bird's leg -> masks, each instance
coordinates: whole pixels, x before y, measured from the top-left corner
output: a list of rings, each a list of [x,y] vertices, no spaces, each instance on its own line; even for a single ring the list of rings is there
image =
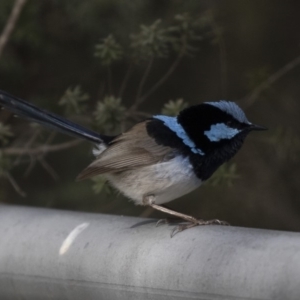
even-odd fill
[[[151,207],[156,210],[175,216],[188,222],[190,223],[188,224],[182,224],[175,227],[171,234],[171,238],[172,237],[177,233],[190,228],[200,225],[229,225],[229,223],[225,221],[218,220],[218,219],[207,220],[207,221],[201,219],[197,219],[194,217],[181,213],[175,211],[160,205],[155,204],[155,196],[153,195],[148,195],[143,198],[143,204]],[[158,225],[161,221],[161,219],[158,223]]]
[[[197,219],[191,216],[181,213],[175,211],[165,207],[155,204],[155,196],[151,195],[147,196],[145,196],[143,200],[143,204],[151,207],[156,210],[172,215],[184,220],[188,222],[197,223],[198,221]]]

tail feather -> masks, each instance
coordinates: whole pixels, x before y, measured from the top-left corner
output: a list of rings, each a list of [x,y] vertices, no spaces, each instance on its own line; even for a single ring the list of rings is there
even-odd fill
[[[88,129],[82,126],[72,122],[62,117],[55,114],[39,108],[34,105],[0,90],[0,103],[3,107],[17,115],[24,117],[33,121],[41,124],[49,128],[54,129],[68,135],[78,138],[87,140],[96,144],[105,143],[109,142],[113,137],[98,134],[98,133]]]

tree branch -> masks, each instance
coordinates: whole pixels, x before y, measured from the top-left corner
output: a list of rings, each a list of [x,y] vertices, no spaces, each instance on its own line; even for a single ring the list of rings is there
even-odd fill
[[[9,148],[5,148],[1,150],[0,150],[3,154],[10,155],[17,155],[24,154],[33,155],[37,155],[51,152],[55,152],[67,149],[73,147],[77,145],[82,142],[79,140],[72,140],[72,141],[54,145],[45,145],[34,148],[12,148],[14,147]]]
[[[8,171],[5,175],[5,176],[8,180],[16,192],[23,197],[26,197],[26,193],[21,189],[15,180],[9,172]]]
[[[226,99],[227,95],[227,66],[226,51],[226,47],[224,38],[218,25],[212,16],[211,17],[212,26],[214,33],[214,35],[217,37],[218,41],[219,50],[220,70],[221,88],[222,98]]]
[[[39,157],[38,160],[42,166],[50,175],[55,181],[58,181],[59,180],[59,176],[55,170],[51,167],[43,157]]]
[[[174,71],[177,67],[183,57],[185,52],[186,44],[184,43],[180,52],[176,59],[167,71],[145,94],[141,96],[131,108],[130,110],[134,110],[143,102],[160,87],[169,77]]]
[[[0,37],[0,58],[5,47],[15,27],[16,23],[19,18],[21,12],[23,8],[23,7],[27,0],[16,0],[14,4],[14,6],[10,15],[4,28]]]
[[[144,85],[149,74],[153,64],[154,59],[152,56],[145,71],[143,75],[138,88],[137,95],[135,103],[135,105],[138,105],[142,92]]]
[[[107,67],[107,75],[108,79],[107,77],[108,83],[108,91],[109,95],[113,95],[112,84],[112,72],[111,67],[109,64]]]
[[[123,94],[127,86],[128,81],[132,73],[133,69],[133,62],[130,62],[129,66],[122,82],[119,92],[118,98],[122,98],[123,96]]]
[[[26,149],[30,149],[31,145],[35,142],[39,135],[41,130],[40,129],[39,127],[33,134],[27,143],[24,145],[23,150]],[[22,157],[22,154],[20,154],[15,160],[13,163],[13,166],[18,165]]]
[[[288,63],[276,72],[270,76],[270,77],[257,87],[249,94],[243,98],[242,98],[241,102],[243,102],[243,107],[248,107],[252,105],[256,100],[262,92],[268,88],[286,74],[300,64],[300,56],[299,56],[295,58],[295,59]]]

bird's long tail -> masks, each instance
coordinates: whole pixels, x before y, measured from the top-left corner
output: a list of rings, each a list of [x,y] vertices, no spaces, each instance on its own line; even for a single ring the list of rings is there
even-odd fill
[[[24,117],[33,121],[41,124],[49,128],[54,129],[68,135],[78,138],[87,140],[96,144],[107,143],[111,138],[111,137],[99,134],[80,125],[74,123],[62,117],[55,114],[39,108],[34,105],[0,90],[0,105],[17,115]]]

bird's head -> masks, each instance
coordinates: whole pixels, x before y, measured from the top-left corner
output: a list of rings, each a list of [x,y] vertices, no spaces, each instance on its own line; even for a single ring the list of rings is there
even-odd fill
[[[219,101],[217,102],[207,102],[187,108],[180,112],[177,118],[177,122],[182,126],[188,137],[194,144],[199,154],[206,155],[213,153],[222,155],[226,161],[233,156],[239,149],[248,133],[254,130],[263,130],[267,129],[249,122],[245,114],[239,106],[233,102],[225,101]]]

